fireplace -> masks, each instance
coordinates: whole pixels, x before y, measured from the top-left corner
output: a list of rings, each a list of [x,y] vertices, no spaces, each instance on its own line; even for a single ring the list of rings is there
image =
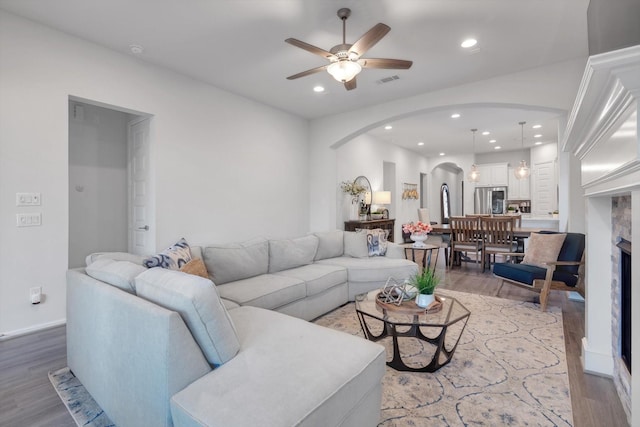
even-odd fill
[[[631,329],[632,325],[631,316],[631,294],[632,290],[631,267],[631,242],[623,238],[619,238],[619,241],[616,246],[620,249],[620,266],[619,270],[620,294],[620,356],[628,370],[631,374]]]

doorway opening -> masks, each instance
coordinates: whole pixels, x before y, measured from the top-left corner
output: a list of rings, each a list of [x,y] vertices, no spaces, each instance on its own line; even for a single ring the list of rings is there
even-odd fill
[[[87,254],[106,251],[125,252],[134,252],[136,234],[132,220],[136,215],[134,211],[141,210],[135,199],[136,187],[144,189],[146,202],[142,208],[149,222],[144,241],[146,245],[144,253],[152,253],[155,249],[153,226],[151,217],[153,198],[153,193],[149,178],[150,169],[149,144],[150,115],[143,114],[70,96],[68,105],[69,153],[69,235],[68,258],[69,268],[83,267]],[[136,124],[140,127],[146,127],[146,144],[143,159],[136,159],[133,150],[135,138],[131,128]],[[132,179],[133,172],[139,171],[144,164],[147,176],[142,184]]]

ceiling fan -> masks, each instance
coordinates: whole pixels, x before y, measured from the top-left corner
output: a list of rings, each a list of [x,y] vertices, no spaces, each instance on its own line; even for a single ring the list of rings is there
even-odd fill
[[[284,41],[288,43],[329,60],[329,64],[304,71],[286,78],[292,80],[326,70],[338,81],[343,83],[347,90],[356,89],[356,75],[364,68],[391,69],[407,69],[411,67],[412,61],[396,59],[366,59],[361,57],[390,31],[390,27],[382,23],[378,23],[353,44],[346,44],[346,21],[352,12],[349,8],[342,8],[337,11],[338,16],[343,22],[343,36],[342,43],[333,47],[328,51],[299,40],[290,37]]]

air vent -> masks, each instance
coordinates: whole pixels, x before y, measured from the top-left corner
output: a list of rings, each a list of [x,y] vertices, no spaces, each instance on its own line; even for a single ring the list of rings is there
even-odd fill
[[[383,84],[391,82],[399,79],[399,77],[398,75],[394,75],[392,76],[386,77],[376,81],[376,83],[381,84]]]

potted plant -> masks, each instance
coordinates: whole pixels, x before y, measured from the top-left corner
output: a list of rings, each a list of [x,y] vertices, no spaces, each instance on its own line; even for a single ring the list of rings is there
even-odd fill
[[[554,210],[552,213],[552,217],[554,218],[558,218],[559,214],[559,211],[558,210]]]
[[[515,214],[515,208],[513,206],[509,206],[507,209],[507,213],[510,214]]]
[[[433,293],[440,280],[440,279],[435,273],[435,269],[423,268],[421,272],[417,273],[410,280],[410,284],[416,288],[418,293],[416,297],[416,305],[424,308],[430,305],[435,299]]]

